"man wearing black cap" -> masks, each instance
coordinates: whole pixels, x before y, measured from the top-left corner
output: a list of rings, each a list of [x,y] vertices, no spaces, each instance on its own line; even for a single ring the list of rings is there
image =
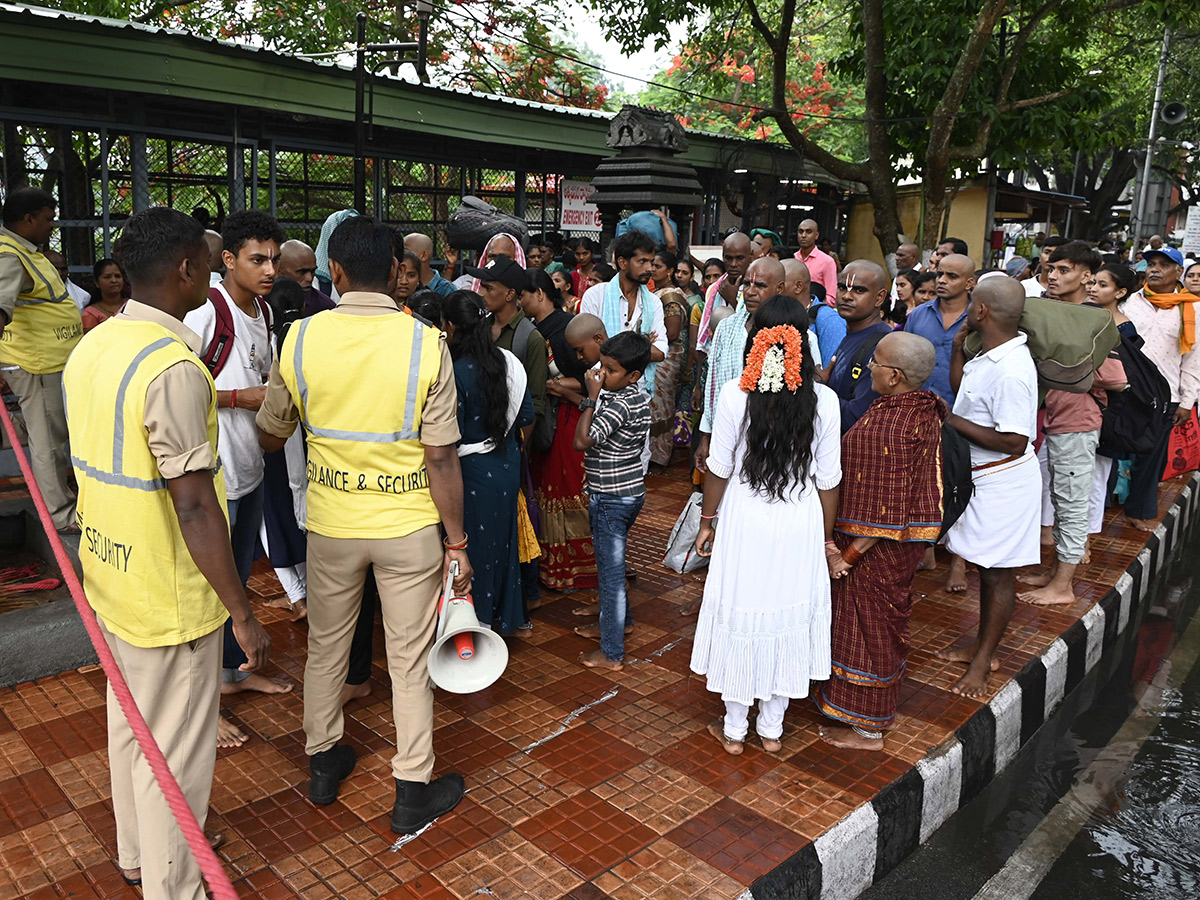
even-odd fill
[[[1147,249],[1143,255],[1147,263],[1145,286],[1126,300],[1122,308],[1144,342],[1142,351],[1158,368],[1171,386],[1171,400],[1168,409],[1175,426],[1188,421],[1200,395],[1200,353],[1196,349],[1197,314],[1200,309],[1200,298],[1183,289],[1179,282],[1183,272],[1183,255],[1176,247],[1164,246],[1158,249]],[[1124,507],[1128,522],[1138,530],[1152,531],[1158,516],[1158,484],[1166,464],[1171,428],[1164,427],[1160,438],[1151,453],[1135,455],[1132,463],[1129,492]]]
[[[536,415],[541,416],[544,412],[546,397],[546,383],[549,377],[548,358],[545,341],[541,338],[532,321],[525,316],[518,305],[519,295],[529,286],[529,278],[524,268],[507,255],[494,255],[484,268],[464,266],[464,272],[480,279],[479,293],[488,309],[493,314],[492,337],[497,346],[513,353],[525,368]],[[525,429],[526,439],[532,429],[532,425]]]

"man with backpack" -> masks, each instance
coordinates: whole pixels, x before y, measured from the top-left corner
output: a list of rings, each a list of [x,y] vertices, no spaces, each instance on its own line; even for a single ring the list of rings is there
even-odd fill
[[[1017,595],[1023,602],[1043,606],[1074,603],[1073,578],[1077,567],[1086,555],[1089,530],[1089,503],[1102,420],[1102,406],[1108,390],[1119,391],[1125,387],[1125,373],[1120,361],[1109,357],[1097,370],[1091,393],[1048,390],[1045,400],[1044,440],[1037,456],[1043,465],[1042,526],[1054,525],[1055,560],[1048,573],[1021,577],[1023,582],[1037,588]],[[1049,297],[1060,302],[1081,305],[1087,300],[1087,286],[1101,265],[1100,254],[1083,241],[1071,241],[1053,248],[1046,265]]]
[[[1168,411],[1176,427],[1188,421],[1200,395],[1200,354],[1195,351],[1198,297],[1181,287],[1183,256],[1177,248],[1165,246],[1145,251],[1146,279],[1144,288],[1130,296],[1123,306],[1123,312],[1134,325],[1144,342],[1143,353],[1152,360],[1170,385],[1171,395]],[[1132,463],[1129,492],[1124,507],[1128,523],[1138,530],[1152,531],[1158,516],[1158,485],[1166,465],[1171,429],[1167,427],[1149,452],[1135,455]]]
[[[272,362],[270,309],[263,297],[270,292],[276,277],[284,235],[275,219],[262,211],[248,210],[231,213],[224,220],[222,257],[227,271],[220,285],[210,288],[208,302],[188,314],[184,323],[201,338],[201,359],[212,374],[217,391],[219,451],[224,473],[232,543],[236,566],[243,586],[251,573],[263,512],[263,455],[254,418],[265,397],[265,384]],[[235,693],[252,690],[275,694],[292,690],[292,684],[239,670],[245,658],[227,625],[224,647],[222,693]],[[222,719],[221,743],[235,746],[246,739]]]
[[[888,297],[886,274],[880,266],[868,260],[856,260],[846,266],[839,277],[837,288],[837,312],[847,323],[847,333],[821,375],[821,379],[836,392],[841,402],[841,429],[844,434],[862,415],[878,396],[872,388],[867,363],[880,339],[892,331],[892,327],[882,320],[882,311]]]

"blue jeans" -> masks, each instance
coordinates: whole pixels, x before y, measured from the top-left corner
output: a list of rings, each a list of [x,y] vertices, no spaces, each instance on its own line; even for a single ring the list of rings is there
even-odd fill
[[[249,493],[240,498],[227,501],[231,532],[231,542],[236,569],[243,586],[248,582],[256,555],[258,536],[263,516],[264,487],[261,483]],[[223,668],[223,681],[241,681],[248,674],[238,671],[238,667],[248,660],[234,636],[232,628],[232,619],[227,619],[224,627]]]
[[[632,621],[626,590],[626,547],[629,533],[645,501],[645,496],[620,496],[593,492],[590,497],[589,510],[593,544],[598,573],[599,593],[599,621],[601,636],[601,649],[607,660],[622,661],[624,656],[624,634],[626,626]]]

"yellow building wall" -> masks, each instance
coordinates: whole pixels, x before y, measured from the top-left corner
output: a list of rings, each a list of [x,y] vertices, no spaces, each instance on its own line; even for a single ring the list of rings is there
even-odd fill
[[[964,187],[956,197],[950,211],[947,234],[965,240],[968,244],[970,255],[978,267],[985,255],[987,199],[986,187]],[[884,258],[873,232],[874,222],[874,206],[867,194],[858,197],[850,213],[845,261],[866,258],[883,266]],[[915,240],[919,229],[921,213],[921,198],[918,188],[901,192],[899,198],[899,211],[904,234]]]

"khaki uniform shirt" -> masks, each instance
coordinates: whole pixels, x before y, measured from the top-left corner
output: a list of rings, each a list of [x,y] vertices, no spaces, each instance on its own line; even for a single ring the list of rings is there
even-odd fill
[[[198,357],[196,363],[179,362],[164,371],[147,388],[144,411],[144,424],[148,431],[149,447],[155,458],[162,478],[170,480],[192,472],[216,470],[218,462],[217,452],[208,439],[208,410],[214,396]],[[153,322],[166,328],[185,342],[195,354],[200,351],[200,338],[178,319],[152,306],[129,300],[114,318]]]
[[[460,438],[457,417],[457,390],[453,377],[453,365],[443,332],[438,332],[441,357],[438,376],[430,386],[421,415],[420,442],[427,446],[448,446],[456,444]],[[264,402],[256,417],[257,426],[265,432],[278,438],[288,438],[295,430],[301,414],[280,374],[277,357],[272,363]],[[399,306],[387,295],[368,292],[348,292],[340,296],[336,309],[322,314],[337,315],[372,316],[395,313]]]
[[[18,257],[12,254],[2,254],[0,258],[0,312],[4,313],[6,323],[11,322],[19,294],[34,290],[34,281]],[[0,226],[0,234],[13,240],[31,254],[40,254],[40,249],[34,244],[7,228]]]

